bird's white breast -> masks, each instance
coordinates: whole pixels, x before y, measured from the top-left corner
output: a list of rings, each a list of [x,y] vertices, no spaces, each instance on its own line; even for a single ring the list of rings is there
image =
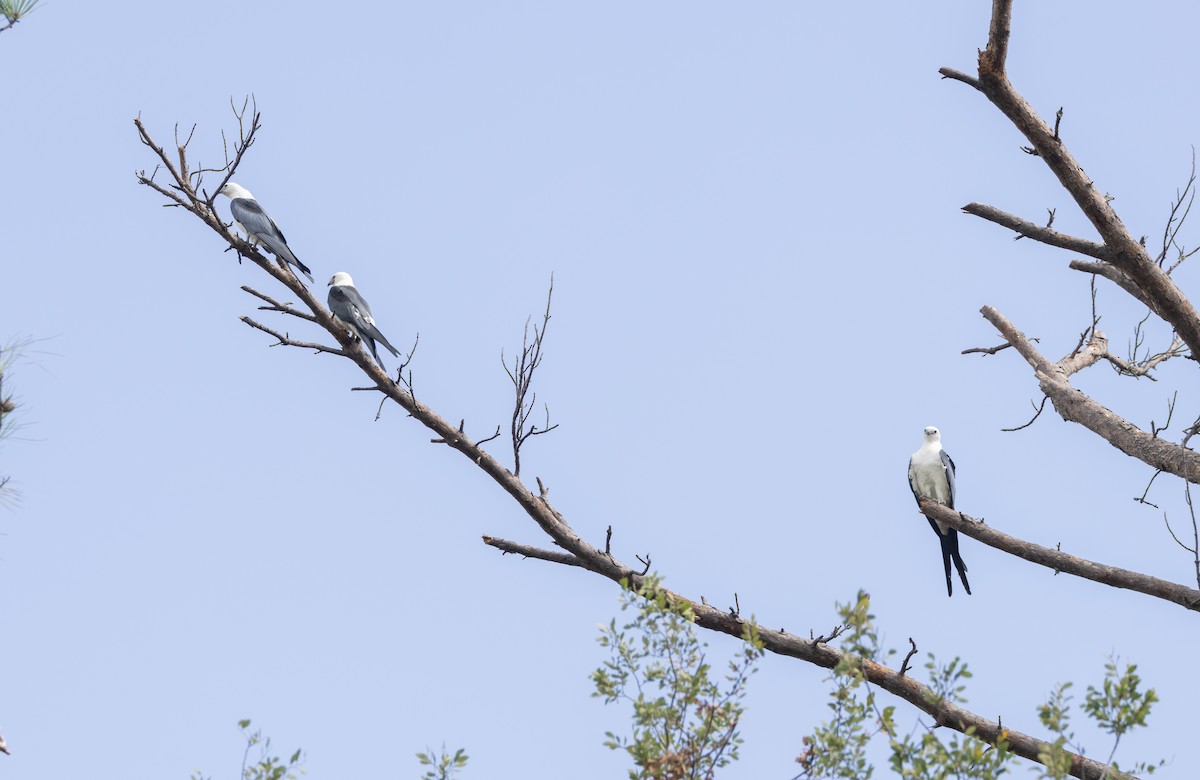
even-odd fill
[[[950,500],[949,485],[941,459],[940,450],[930,447],[923,447],[914,454],[910,462],[910,476],[915,490],[919,496],[930,498],[944,504],[948,504]]]

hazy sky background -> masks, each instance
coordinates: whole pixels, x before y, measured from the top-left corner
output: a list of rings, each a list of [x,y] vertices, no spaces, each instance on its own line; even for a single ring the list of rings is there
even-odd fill
[[[511,414],[511,389],[499,363],[556,278],[554,314],[536,390],[561,428],[527,445],[523,473],[542,477],[565,518],[596,544],[611,523],[618,557],[649,553],[670,588],[748,613],[797,633],[831,628],[835,604],[866,588],[887,643],[969,660],[971,709],[1039,735],[1035,710],[1057,681],[1099,682],[1109,653],[1133,661],[1161,697],[1148,730],[1125,738],[1119,760],[1171,758],[1165,777],[1192,777],[1200,759],[1194,725],[1196,618],[1177,606],[1043,570],[964,539],[974,596],[946,599],[937,542],[912,502],[904,470],[926,424],[937,424],[959,468],[960,508],[1010,533],[1085,557],[1193,584],[1191,558],[1168,538],[1160,512],[1135,504],[1152,472],[1052,413],[1018,434],[1040,392],[1019,355],[961,356],[962,349],[1001,341],[977,310],[994,304],[1056,360],[1072,349],[1091,316],[1087,278],[1065,267],[1072,257],[959,213],[973,199],[1040,221],[1057,207],[1056,228],[1093,237],[1043,163],[1018,151],[1023,139],[979,93],[937,77],[939,65],[973,71],[991,3],[366,3],[77,3],[57,0],[1,36],[0,211],[5,287],[0,339],[36,339],[5,380],[19,396],[22,431],[0,447],[0,474],[12,474],[22,501],[0,517],[0,590],[4,595],[0,727],[15,753],[0,763],[12,779],[236,777],[242,748],[235,722],[251,717],[284,753],[303,746],[310,778],[417,777],[414,753],[430,745],[465,746],[472,757],[465,778],[621,778],[629,760],[602,747],[604,731],[625,729],[628,711],[589,698],[588,673],[605,659],[594,638],[618,608],[617,587],[582,571],[502,556],[479,542],[483,533],[544,546],[546,538],[493,483],[393,407],[374,423],[378,397],[348,391],[364,380],[347,361],[278,347],[237,320],[257,305],[239,286],[284,293],[252,265],[239,266],[207,227],[135,183],[134,170],[154,167],[131,122],[139,112],[160,143],[196,122],[192,160],[219,164],[231,99],[254,93],[265,126],[237,175],[278,221],[321,288],[335,271],[349,271],[397,347],[421,335],[413,372],[421,400],[482,438]],[[1065,106],[1061,135],[1134,233],[1157,239],[1200,134],[1192,53],[1200,8],[1180,3],[1125,6],[1079,2],[1017,3],[1010,59],[1012,79],[1044,117]],[[723,779],[792,778],[802,737],[827,716],[825,670],[768,656],[748,695],[743,758]],[[1099,365],[1073,381],[1140,425],[1161,422],[1178,387],[1175,434],[1200,412],[1194,366],[1175,360],[1156,382],[1121,380]],[[1110,284],[1099,285],[1102,326],[1121,352],[1143,310]],[[1180,481],[1160,478],[1152,498],[1184,523]],[[1077,733],[1097,759],[1110,747],[1078,718]],[[315,328],[263,314],[264,322],[328,342]],[[733,639],[707,634],[714,658],[733,650]],[[1195,295],[1195,267],[1176,276]]]

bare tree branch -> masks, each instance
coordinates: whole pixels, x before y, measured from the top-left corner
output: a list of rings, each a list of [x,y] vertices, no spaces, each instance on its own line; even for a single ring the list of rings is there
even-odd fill
[[[261,324],[247,316],[238,318],[249,326],[274,336],[277,340],[277,345],[298,347],[326,353],[349,357],[348,353],[344,350],[332,348],[321,344],[294,340],[288,336]]]
[[[988,348],[980,347],[970,348],[962,350],[960,354],[982,353],[988,355],[994,355],[1003,350],[1011,347],[1012,345],[1007,342],[996,346]]]
[[[1091,561],[1064,553],[1058,550],[1040,546],[1004,533],[976,519],[933,501],[923,499],[919,502],[920,510],[926,517],[957,529],[961,533],[994,548],[1042,566],[1114,587],[1138,592],[1180,605],[1192,611],[1200,611],[1200,591],[1137,572]]]
[[[1151,309],[1155,309],[1155,305],[1134,283],[1127,274],[1109,263],[1073,260],[1067,266],[1074,270],[1101,276],[1113,282],[1141,303]]]
[[[1036,411],[1031,419],[1022,425],[1011,428],[1002,428],[1001,432],[1014,432],[1022,430],[1032,425],[1040,416],[1044,409],[1049,396],[1044,395],[1041,403],[1036,407]]]
[[[587,568],[584,562],[577,557],[568,553],[547,550],[485,535],[481,538],[485,544],[500,550],[503,554],[517,554],[528,558],[532,558],[560,564]]]
[[[315,323],[319,322],[317,318],[313,315],[293,308],[288,304],[281,303],[266,295],[244,284],[240,289],[264,301],[270,305],[266,306],[260,306],[258,310],[273,311],[287,314]]]
[[[526,320],[521,351],[514,359],[511,370],[502,351],[501,356],[502,364],[514,387],[515,399],[511,422],[511,436],[514,459],[514,474],[520,476],[520,449],[529,438],[547,433],[557,428],[557,424],[551,424],[548,405],[545,406],[545,422],[541,428],[528,422],[536,403],[536,393],[529,395],[536,369],[540,366],[543,356],[542,349],[551,316],[551,306],[554,284],[552,274],[541,327],[534,325],[532,342],[530,338],[530,319]]]
[[[1185,482],[1185,498],[1189,513],[1193,534],[1193,541],[1190,549],[1181,543],[1185,550],[1189,550],[1193,555],[1193,562],[1198,586],[1200,586],[1200,525],[1198,525],[1195,509],[1190,492],[1190,485]],[[1170,532],[1174,538],[1174,531]]]
[[[1043,392],[1050,397],[1055,409],[1064,420],[1079,423],[1100,436],[1121,451],[1155,468],[1174,474],[1194,483],[1200,482],[1200,454],[1153,436],[1112,412],[1070,384],[1066,379],[1070,374],[1103,358],[1107,352],[1106,339],[1102,350],[1098,343],[1075,355],[1070,355],[1057,364],[1052,363],[1040,354],[1028,339],[999,312],[990,306],[984,306],[981,312],[1030,364]]]
[[[908,669],[899,671],[867,659],[859,659],[855,662],[867,681],[899,697],[930,716],[937,725],[972,735],[991,744],[1003,739],[1014,754],[1039,763],[1039,751],[1046,741],[1002,726],[941,698],[929,687],[907,675]],[[671,604],[689,606],[698,626],[742,639],[749,625],[754,626],[765,650],[779,655],[791,657],[828,669],[836,667],[844,657],[843,651],[828,646],[829,637],[805,638],[749,621],[732,612],[718,609],[702,601],[696,602],[660,586],[660,591]],[[580,541],[573,559],[564,563],[608,576],[623,574],[615,579],[625,587],[640,588],[642,578],[609,556]],[[485,543],[503,550],[554,562],[564,554],[484,537]],[[1106,765],[1079,755],[1072,755],[1072,776],[1096,780],[1105,777]]]
[[[900,676],[904,676],[910,668],[909,663],[911,659],[917,652],[917,647],[915,642],[911,636],[907,639],[910,643],[911,648],[903,660],[899,673]]]
[[[1178,234],[1187,220],[1196,195],[1195,185],[1196,181],[1196,155],[1194,145],[1192,151],[1190,174],[1184,188],[1176,193],[1176,197],[1172,204],[1164,231],[1161,249],[1156,261],[1161,268],[1164,264],[1169,250],[1173,248],[1177,250],[1177,259],[1167,271],[1168,275],[1198,250],[1186,251],[1177,241]]]
[[[939,73],[945,78],[960,81],[976,89],[979,89],[978,79],[962,72],[954,69],[944,67],[939,69]]]
[[[1155,354],[1140,361],[1127,361],[1109,352],[1103,356],[1120,374],[1133,377],[1145,377],[1155,381],[1155,378],[1149,372],[1168,359],[1182,355],[1185,348],[1181,339],[1175,338],[1166,351]]]
[[[961,208],[964,212],[1011,229],[1024,236],[1048,245],[1087,255],[1101,260],[1105,259],[1105,247],[1101,244],[1055,231],[1048,226],[1042,226],[988,205],[972,202]]]
[[[1011,20],[1011,0],[993,0],[988,45],[979,55],[977,88],[1000,110],[1027,139],[1102,238],[1104,249],[1103,258],[1124,273],[1146,298],[1157,303],[1155,311],[1175,329],[1193,354],[1200,354],[1200,316],[1190,301],[1148,253],[1143,245],[1130,234],[1110,205],[1110,199],[1097,189],[1060,138],[1009,82],[1006,71],[1006,61]]]

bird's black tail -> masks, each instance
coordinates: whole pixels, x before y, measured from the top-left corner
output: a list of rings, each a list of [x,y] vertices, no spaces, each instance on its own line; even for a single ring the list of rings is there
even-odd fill
[[[940,535],[940,544],[942,553],[947,591],[948,597],[951,597],[953,593],[951,574],[951,549],[948,535]],[[952,530],[947,533],[955,533]]]
[[[363,334],[362,339],[365,345],[369,347],[369,350],[377,363],[379,364],[380,368],[386,371],[386,368],[379,357],[375,341],[371,336]]]
[[[296,257],[287,245],[286,241],[280,242],[273,239],[260,238],[262,245],[278,258],[294,266],[306,276],[310,283],[315,283],[311,270],[300,261]]]
[[[952,597],[951,564],[952,560],[967,594],[972,595],[966,572],[967,568],[959,553],[959,537],[956,529],[949,529],[941,538],[941,544],[948,595]]]
[[[373,323],[368,326],[370,330],[369,334],[371,338],[380,343],[394,356],[399,357],[400,355],[399,351],[388,341]]]
[[[310,269],[297,259],[296,259],[293,253],[292,258],[300,271],[306,276],[310,283],[316,283]]]

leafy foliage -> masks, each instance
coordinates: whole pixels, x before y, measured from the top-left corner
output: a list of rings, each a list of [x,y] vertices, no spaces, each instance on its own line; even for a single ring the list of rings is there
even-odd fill
[[[443,743],[440,753],[435,756],[431,748],[426,748],[426,752],[416,754],[421,765],[433,767],[421,776],[421,780],[452,780],[467,764],[469,758],[464,749],[459,748],[452,754],[448,753]]]
[[[303,756],[302,750],[297,749],[287,760],[271,755],[271,740],[262,736],[261,729],[250,733],[251,720],[243,719],[238,724],[246,740],[246,745],[241,770],[241,780],[295,780],[298,773],[302,772]],[[257,763],[250,764],[251,753],[256,746],[259,750]],[[192,780],[207,780],[197,771],[192,775]]]
[[[1114,759],[1122,737],[1135,728],[1145,726],[1153,704],[1159,701],[1155,689],[1140,691],[1141,680],[1135,664],[1126,664],[1123,670],[1118,667],[1118,659],[1111,658],[1105,666],[1105,678],[1100,689],[1089,685],[1083,703],[1083,712],[1105,732],[1115,737],[1107,761],[1114,770],[1114,778],[1127,777]],[[1073,684],[1068,682],[1057,685],[1046,703],[1038,707],[1038,714],[1043,726],[1058,736],[1056,740],[1043,746],[1039,756],[1047,765],[1046,778],[1067,778],[1070,766],[1067,748],[1083,753],[1082,748],[1074,743],[1075,735],[1070,729],[1071,696],[1067,692]],[[1166,763],[1162,759],[1156,763],[1137,762],[1130,771],[1135,774],[1151,774]]]
[[[869,613],[869,596],[860,590],[854,602],[837,606],[844,633],[841,646],[845,653],[842,662],[833,670],[829,679],[836,683],[828,706],[833,714],[831,720],[824,723],[811,735],[803,738],[805,752],[795,760],[803,767],[800,777],[861,779],[866,780],[873,776],[874,768],[867,759],[866,749],[873,737],[881,730],[894,733],[893,708],[877,709],[874,692],[867,683],[862,671],[861,660],[875,660],[879,653],[879,640],[872,621],[874,616]]]
[[[602,630],[598,642],[612,653],[610,659],[590,674],[596,689],[592,696],[603,698],[606,704],[624,700],[632,704],[632,734],[624,737],[607,731],[606,747],[626,750],[637,768],[629,771],[631,780],[711,780],[718,769],[737,759],[741,738],[738,729],[747,684],[763,651],[758,637],[752,630],[743,637],[745,643],[728,665],[723,684],[713,679],[704,644],[698,641],[694,627],[694,614],[688,602],[671,598],[652,576],[638,592],[623,592],[621,610],[636,609],[636,617],[618,629],[615,618]]]
[[[882,650],[869,605],[869,595],[861,590],[851,603],[837,605],[842,624],[841,648],[846,655],[829,677],[835,683],[829,706],[834,715],[803,740],[805,751],[796,761],[803,767],[800,777],[866,779],[873,776],[875,768],[868,760],[867,747],[877,734],[886,734],[891,751],[890,765],[896,776],[908,778],[992,780],[1004,774],[1012,757],[1002,745],[994,747],[971,736],[953,733],[948,742],[943,742],[934,729],[918,723],[919,738],[911,734],[899,737],[894,717],[894,706],[880,707],[875,693],[862,672],[863,660],[883,662],[897,653],[894,649]],[[929,674],[929,686],[939,700],[964,702],[965,683],[971,676],[966,664],[957,659],[940,666],[931,654],[925,666]]]
[[[993,780],[1007,773],[1013,757],[1003,739],[995,746],[974,738],[974,728],[968,728],[965,734],[951,732],[948,741],[943,741],[938,730],[918,723],[919,739],[910,734],[900,739],[892,737],[890,764],[897,775],[907,778],[956,778],[982,780]],[[964,705],[965,682],[972,676],[966,664],[956,658],[942,666],[931,653],[924,667],[929,675],[928,684],[940,701],[945,700]]]
[[[803,767],[800,777],[870,779],[875,769],[868,760],[867,747],[877,734],[887,734],[890,751],[890,766],[896,776],[924,780],[994,780],[1008,773],[1013,756],[1002,741],[994,747],[973,737],[971,728],[964,734],[954,733],[943,743],[938,730],[918,722],[913,734],[898,736],[892,707],[879,708],[874,692],[861,671],[863,659],[880,661],[896,654],[895,649],[882,650],[869,608],[869,596],[860,591],[852,603],[838,606],[844,658],[829,678],[835,683],[828,706],[834,715],[803,740],[806,751],[796,760]],[[1115,739],[1108,757],[1113,779],[1128,777],[1113,760],[1122,736],[1135,728],[1145,726],[1153,704],[1159,699],[1153,689],[1142,691],[1136,665],[1130,664],[1121,669],[1115,660],[1108,662],[1102,687],[1088,686],[1082,709],[1086,716]],[[1046,702],[1037,708],[1040,721],[1057,739],[1044,744],[1039,754],[1041,777],[1056,780],[1070,776],[1072,752],[1085,754],[1071,729],[1071,682],[1057,685]],[[929,687],[936,700],[965,704],[966,681],[972,677],[967,665],[956,658],[947,664],[939,664],[931,653],[925,665]],[[1131,769],[1135,773],[1152,773],[1166,762],[1151,763],[1139,762]]]
[[[40,0],[0,0],[0,15],[6,18],[10,24],[14,24],[33,11]]]

